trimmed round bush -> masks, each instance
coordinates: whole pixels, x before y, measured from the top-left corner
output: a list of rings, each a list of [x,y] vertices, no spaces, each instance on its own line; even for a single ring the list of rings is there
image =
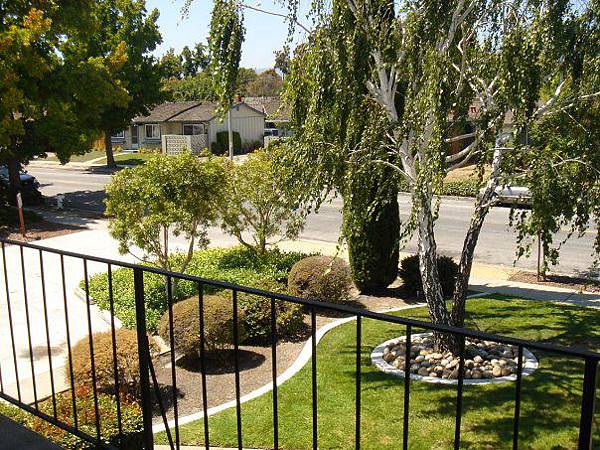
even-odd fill
[[[220,348],[225,348],[234,344],[233,331],[233,308],[231,296],[223,294],[205,294],[203,298],[204,334],[205,343],[207,351],[213,351]],[[195,358],[199,357],[200,347],[199,298],[195,296],[173,304],[173,332],[175,351],[189,358]],[[164,339],[167,345],[170,341],[169,310],[163,314],[158,326],[159,335]],[[244,321],[245,313],[240,306],[238,312],[238,332],[239,342],[243,342],[247,337]]]
[[[139,393],[139,365],[137,341],[137,335],[135,331],[127,329],[116,329],[115,333],[116,343],[116,355],[119,390],[121,392],[135,395]],[[99,391],[115,393],[115,378],[113,362],[113,356],[112,333],[108,332],[93,333],[93,343],[96,384]],[[85,337],[76,343],[71,350],[73,362],[73,374],[76,386],[92,386],[92,372],[89,342],[89,338]],[[150,338],[151,354],[155,353],[157,346]],[[70,376],[68,361],[64,372],[68,380]]]
[[[293,266],[288,276],[288,289],[292,295],[317,300],[325,301],[335,303],[342,303],[349,299],[352,282],[350,270],[347,263],[344,260],[327,256],[310,256],[299,261]]]
[[[239,293],[239,306],[244,312],[243,322],[249,339],[261,341],[268,341],[271,335],[271,298],[243,293]],[[298,333],[303,326],[303,322],[304,316],[302,306],[294,303],[277,300],[275,301],[276,321],[276,329],[278,338],[292,336]],[[264,280],[252,286],[258,289],[281,293],[283,289],[281,284],[268,280]]]
[[[403,259],[400,264],[399,275],[403,282],[405,288],[410,294],[415,295],[418,291],[422,292],[423,288],[419,266],[419,255],[412,255]],[[441,286],[444,297],[448,298],[452,296],[455,288],[456,277],[458,272],[458,264],[454,262],[453,258],[443,255],[438,257],[437,263]]]

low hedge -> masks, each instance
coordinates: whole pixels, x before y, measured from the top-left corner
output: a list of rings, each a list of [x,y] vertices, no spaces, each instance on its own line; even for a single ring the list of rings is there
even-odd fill
[[[251,287],[259,287],[267,281],[275,286],[280,286],[279,290],[285,290],[288,274],[292,266],[306,255],[301,253],[280,251],[276,249],[269,250],[263,255],[257,255],[250,250],[242,247],[236,247],[225,249],[208,249],[195,252],[192,260],[188,266],[186,273],[209,279],[218,280]],[[115,314],[127,329],[136,327],[133,275],[132,269],[118,269],[113,271],[113,291]],[[155,332],[159,321],[167,307],[164,277],[155,274],[144,273],[144,290],[146,306],[146,316],[148,331]],[[100,308],[109,310],[108,276],[105,272],[91,276],[89,282],[90,294]],[[175,301],[190,297],[197,294],[197,284],[180,280],[176,285],[173,295]],[[206,285],[203,290],[209,294],[218,291],[213,287]],[[182,255],[172,255],[173,259],[182,258]],[[85,285],[82,280],[81,287]]]
[[[481,182],[475,177],[473,178],[469,178],[458,180],[448,181],[444,181],[440,195],[466,197],[476,197],[478,194],[481,187]],[[402,179],[399,185],[399,190],[402,192],[410,192],[406,180]]]
[[[122,397],[120,405],[123,435],[119,434],[117,415],[117,402],[115,397],[107,394],[98,393],[98,405],[101,422],[101,437],[104,442],[123,450],[143,450],[143,421],[141,408],[137,403],[126,397]],[[97,447],[57,427],[14,406],[0,403],[0,414],[5,416],[37,433],[65,449],[93,449]],[[78,429],[92,436],[96,436],[94,399],[92,391],[86,388],[76,390]],[[56,409],[58,420],[70,426],[74,425],[71,393],[67,392],[56,394]],[[53,405],[51,399],[39,403],[40,411],[53,416]]]

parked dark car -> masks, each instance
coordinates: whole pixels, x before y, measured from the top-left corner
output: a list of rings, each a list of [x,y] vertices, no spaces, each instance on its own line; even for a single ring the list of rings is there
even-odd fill
[[[39,181],[33,176],[27,173],[28,172],[24,170],[20,172],[21,193],[24,205],[36,205],[42,203],[43,197],[39,189],[40,185]],[[9,186],[9,172],[7,166],[0,166],[0,183],[2,183],[7,190]]]

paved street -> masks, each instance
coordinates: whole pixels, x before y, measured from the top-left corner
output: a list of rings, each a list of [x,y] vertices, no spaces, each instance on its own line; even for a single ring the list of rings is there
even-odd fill
[[[59,168],[30,168],[29,172],[38,178],[42,186],[43,193],[47,196],[65,193],[65,206],[99,212],[103,210],[104,187],[111,177],[103,173],[93,173],[86,170],[78,170]],[[476,262],[512,266],[515,258],[516,246],[516,234],[508,226],[509,208],[498,207],[493,209],[487,218],[476,253]],[[473,201],[468,199],[444,199],[441,206],[440,217],[436,225],[438,245],[441,252],[455,256],[459,256],[464,237],[469,221]],[[322,206],[318,214],[311,215],[300,238],[330,243],[337,241],[341,225],[341,199],[337,198]],[[592,261],[591,254],[592,244],[597,234],[593,231],[588,233],[583,238],[570,240],[563,248],[561,254],[561,262],[557,270],[566,273],[584,273],[589,271]],[[536,267],[535,252],[531,258],[519,260],[517,266],[532,269]],[[408,196],[402,194],[400,201],[402,216],[406,218],[410,209]],[[416,242],[414,238],[405,247],[404,251],[411,252],[416,251]],[[566,230],[557,236],[557,240],[565,238]],[[213,230],[212,235],[220,235],[220,230]]]

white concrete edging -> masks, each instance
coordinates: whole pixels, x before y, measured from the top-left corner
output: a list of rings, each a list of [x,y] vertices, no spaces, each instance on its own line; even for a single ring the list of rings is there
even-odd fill
[[[304,345],[299,355],[292,365],[277,377],[277,386],[281,385],[299,372],[310,359],[312,354],[312,338],[309,338]],[[333,321],[319,328],[315,334],[316,342],[318,344],[325,334],[337,327],[343,324],[356,320],[355,316]],[[273,384],[269,383],[247,394],[240,397],[240,403],[244,403],[249,401],[269,392],[273,390]],[[207,409],[207,416],[213,415],[236,406],[236,401],[235,399]],[[178,418],[178,424],[181,426],[195,421],[204,418],[203,412],[198,412],[182,417]],[[386,313],[427,306],[424,302],[418,304],[378,311],[380,313]],[[165,426],[163,422],[153,425],[153,432],[157,433],[165,430]],[[174,419],[167,422],[168,427],[171,428],[176,424]]]

